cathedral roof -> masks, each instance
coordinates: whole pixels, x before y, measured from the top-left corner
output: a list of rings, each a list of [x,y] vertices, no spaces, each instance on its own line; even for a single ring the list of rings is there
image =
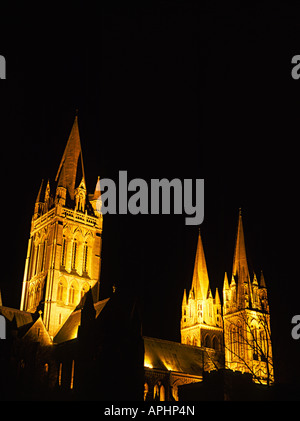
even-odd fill
[[[16,327],[19,328],[29,324],[33,322],[33,314],[29,312],[23,311],[16,309],[8,307],[2,306],[0,306],[0,314],[4,316],[7,320],[12,321],[14,318],[16,322]]]
[[[218,361],[219,354],[213,350],[210,351],[212,355],[208,355],[209,351],[199,347],[179,343],[150,337],[143,337],[145,350],[144,362],[144,366],[149,368],[176,372],[194,376],[202,376],[203,370],[207,369],[206,365],[211,363],[211,359],[213,358],[216,365],[221,367],[223,363]]]

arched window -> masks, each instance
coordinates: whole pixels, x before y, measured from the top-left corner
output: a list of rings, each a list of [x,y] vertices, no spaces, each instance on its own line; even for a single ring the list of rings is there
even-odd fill
[[[211,345],[211,339],[209,335],[207,334],[205,338],[204,345],[205,347],[209,348],[213,347]]]
[[[69,292],[69,305],[77,305],[78,303],[78,284],[76,280],[73,280],[70,287]]]
[[[76,237],[73,241],[72,254],[72,263],[71,268],[72,270],[76,270],[77,258],[77,249],[78,247],[77,240]]]
[[[70,389],[73,389],[74,385],[74,374],[75,362],[76,361],[72,360],[71,373]]]
[[[267,354],[267,344],[266,333],[261,325],[259,331],[260,345],[261,351],[263,355],[261,356],[264,358],[266,358]]]
[[[75,301],[75,289],[73,285],[71,285],[69,292],[69,304],[73,305]]]
[[[165,389],[163,385],[162,386],[161,381],[157,381],[159,382],[155,384],[154,389],[154,400],[165,401]]]
[[[214,335],[212,342],[212,348],[218,351],[219,349],[219,341],[217,337],[215,336]]]
[[[159,386],[160,385],[156,384],[154,386],[153,392],[153,396],[154,400],[159,400]]]
[[[149,387],[147,383],[145,383],[144,386],[144,401],[146,401],[148,392],[149,392]]]
[[[160,393],[159,400],[161,401],[165,401],[165,389],[163,385],[161,385],[160,388]]]
[[[230,346],[231,354],[232,358],[236,358],[238,354],[238,349],[237,332],[236,328],[233,324],[230,329]]]
[[[31,309],[34,305],[35,296],[34,285],[32,285],[29,289],[29,294],[28,301],[27,310]]]
[[[34,268],[32,276],[35,276],[37,273],[37,267],[39,252],[39,246],[37,245],[35,245],[34,250],[33,260],[34,264],[33,268]]]
[[[63,293],[63,289],[64,287],[62,282],[59,282],[58,286],[57,295],[57,301],[62,301]]]
[[[87,274],[88,272],[88,257],[89,249],[88,244],[89,243],[85,242],[83,250],[83,266],[82,270],[84,274]]]
[[[251,344],[253,352],[253,360],[258,360],[258,340],[257,329],[256,325],[252,324],[251,327]]]
[[[35,303],[35,304],[37,307],[40,301],[41,295],[41,287],[39,282],[36,287]]]
[[[197,346],[197,339],[194,335],[193,342],[193,346]]]
[[[62,279],[61,279],[58,284],[57,293],[57,301],[60,302],[65,302],[66,300],[66,292],[67,290],[65,281]]]
[[[243,341],[243,333],[242,326],[239,321],[237,328],[237,352],[239,357],[242,358],[243,358],[244,354]]]
[[[61,266],[65,267],[66,263],[66,259],[67,245],[67,241],[65,235],[63,237],[62,247],[61,262]]]
[[[83,305],[85,300],[85,295],[88,291],[89,290],[89,286],[88,284],[84,284],[81,290],[80,295],[80,299],[82,302]]]

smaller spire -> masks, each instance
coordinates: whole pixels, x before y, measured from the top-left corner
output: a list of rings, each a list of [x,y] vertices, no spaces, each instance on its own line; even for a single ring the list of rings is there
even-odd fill
[[[41,194],[43,186],[44,180],[43,178],[37,195],[35,203],[40,203],[41,201]]]
[[[258,285],[257,276],[256,278],[256,274],[254,271],[254,276],[252,284],[256,286]]]
[[[101,195],[100,182],[100,176],[98,176],[94,192],[93,199],[93,200],[97,200]]]
[[[229,285],[228,280],[227,272],[225,272],[223,286],[223,290],[227,290],[229,289]]]
[[[193,278],[192,283],[192,288],[195,292],[195,299],[205,299],[207,296],[209,288],[209,281],[206,263],[203,245],[200,232],[200,228],[199,230],[197,247],[194,266]]]
[[[266,288],[266,285],[262,269],[261,271],[260,282],[260,288]]]
[[[236,284],[233,274],[232,276],[230,286],[231,288],[231,286],[235,286]]]
[[[217,287],[216,290],[214,303],[217,305],[220,305],[221,303],[219,294],[218,289]]]
[[[187,298],[186,289],[184,289],[183,300],[182,301],[182,305],[187,305]]]

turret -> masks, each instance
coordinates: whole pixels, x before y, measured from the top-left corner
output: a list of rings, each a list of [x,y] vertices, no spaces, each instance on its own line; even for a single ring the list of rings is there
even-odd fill
[[[43,212],[44,207],[44,203],[41,199],[43,186],[44,180],[42,180],[37,196],[35,203],[33,219],[37,219]]]
[[[260,282],[260,286],[258,291],[260,304],[262,310],[267,312],[268,314],[269,312],[269,307],[267,294],[267,290],[265,281],[264,276],[262,271],[261,270]]]
[[[223,312],[225,315],[229,307],[230,295],[229,285],[228,280],[227,272],[225,272],[223,284]]]
[[[102,202],[101,197],[100,180],[100,176],[98,176],[97,182],[95,188],[94,194],[90,195],[89,198],[91,204],[96,215],[96,216],[100,216],[101,212]]]

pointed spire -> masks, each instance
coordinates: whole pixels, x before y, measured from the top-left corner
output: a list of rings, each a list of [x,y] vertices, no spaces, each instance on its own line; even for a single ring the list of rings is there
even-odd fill
[[[192,288],[195,292],[195,299],[204,299],[207,297],[209,286],[209,281],[206,263],[203,246],[200,232],[200,228],[199,230],[198,241],[195,260],[193,276],[192,284]]]
[[[223,286],[223,291],[227,290],[229,289],[229,285],[228,280],[227,272],[225,272]]]
[[[44,180],[42,180],[38,193],[36,199],[34,209],[34,219],[38,218],[40,215],[42,213],[44,204],[41,199],[42,195]]]
[[[260,282],[260,288],[266,288],[266,285],[262,269],[261,271]]]
[[[217,305],[220,305],[221,303],[219,294],[218,289],[217,287],[216,290],[214,303]]]
[[[41,196],[44,180],[43,178],[37,195],[37,197],[35,203],[40,203],[41,201]]]
[[[236,283],[233,274],[232,276],[230,286],[231,287],[232,286],[236,286]]]
[[[80,155],[82,176],[85,181],[82,151],[80,141],[79,131],[78,124],[78,118],[77,114],[76,114],[69,138],[55,179],[55,181],[58,181],[57,187],[64,187],[67,189],[72,200],[74,200],[74,193],[79,156]]]
[[[254,277],[252,283],[253,286],[258,286],[258,283],[257,278],[255,272],[254,273]]]
[[[242,269],[244,269],[245,276],[249,275],[246,253],[244,234],[242,219],[241,208],[239,210],[239,216],[237,233],[236,240],[234,256],[233,263],[232,275],[234,276],[238,275],[238,278],[241,274]]]
[[[100,182],[100,176],[98,176],[97,181],[94,192],[93,199],[93,200],[97,200],[101,195]]]
[[[183,300],[182,301],[182,305],[185,305],[183,306],[187,305],[187,298],[186,289],[184,289]]]
[[[90,202],[95,212],[99,215],[101,212],[102,205],[101,196],[100,180],[100,176],[98,176],[97,181],[94,192],[94,194],[90,195]]]

